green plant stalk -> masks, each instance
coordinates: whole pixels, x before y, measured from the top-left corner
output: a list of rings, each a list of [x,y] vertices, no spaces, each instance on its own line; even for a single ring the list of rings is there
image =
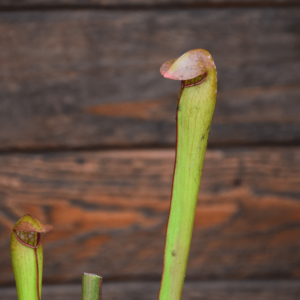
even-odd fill
[[[43,251],[40,242],[40,234],[43,232],[47,232],[53,228],[49,225],[42,225],[39,221],[28,215],[25,215],[17,222],[13,228],[11,236],[11,255],[14,274],[15,278],[18,297],[19,300],[40,300],[41,298],[42,281],[43,261]]]
[[[83,273],[82,278],[82,300],[101,300],[102,281],[102,277],[99,276],[94,274],[88,273]]]
[[[206,50],[200,49],[189,51],[178,59],[166,63],[161,67],[161,72],[164,77],[179,80],[183,79],[181,88],[179,92],[179,96],[177,108],[177,121],[176,154],[174,170],[171,203],[166,239],[164,261],[164,267],[159,298],[161,300],[179,300],[181,296],[187,265],[199,189],[201,176],[209,132],[215,106],[217,87],[216,69],[210,54]]]

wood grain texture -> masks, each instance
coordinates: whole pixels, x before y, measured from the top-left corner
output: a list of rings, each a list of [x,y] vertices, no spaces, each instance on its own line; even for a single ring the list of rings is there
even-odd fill
[[[53,7],[58,8],[67,8],[69,7],[74,8],[78,7],[105,8],[124,8],[129,7],[147,8],[155,6],[156,7],[178,7],[179,4],[182,7],[187,7],[191,6],[196,7],[228,7],[235,6],[240,7],[267,6],[271,7],[278,6],[285,6],[298,5],[300,4],[299,0],[223,0],[142,0],[71,0],[20,0],[18,1],[2,0],[0,2],[0,8],[49,8]]]
[[[174,150],[133,150],[128,151],[78,152],[31,154],[1,154],[0,159],[0,263],[1,267],[0,284],[13,284],[13,277],[9,254],[10,231],[15,221],[26,212],[43,222],[54,225],[54,230],[44,235],[43,240],[45,261],[44,266],[44,283],[79,282],[82,272],[94,272],[109,280],[121,278],[134,279],[159,279],[161,273],[165,232],[168,214],[174,156]],[[300,159],[300,148],[250,149],[213,149],[207,152],[203,173],[187,275],[188,279],[300,278],[300,239]]]
[[[300,34],[299,7],[276,9],[203,9],[115,11],[88,10],[82,11],[33,11],[0,13],[0,31],[2,38],[0,42],[0,149],[57,149],[99,147],[174,146],[175,133],[174,116],[178,83],[161,78],[158,70],[162,62],[180,55],[188,50],[201,47],[209,50],[213,55],[218,69],[219,85],[219,94],[215,117],[210,136],[210,145],[216,145],[283,143],[300,143],[299,109],[300,60],[299,56]]]
[[[299,300],[300,286],[299,280],[293,281],[235,281],[231,282],[227,281],[216,282],[206,281],[198,281],[186,282],[183,289],[182,299],[191,300],[229,300],[227,299],[236,300]],[[145,300],[151,300],[157,298],[159,287],[159,282],[120,282],[116,283],[104,283],[103,288],[103,299],[118,300],[134,300],[138,299]],[[43,287],[43,300],[80,300],[81,289],[81,285],[51,285]],[[0,293],[4,300],[17,300],[16,292],[14,288],[0,288]]]

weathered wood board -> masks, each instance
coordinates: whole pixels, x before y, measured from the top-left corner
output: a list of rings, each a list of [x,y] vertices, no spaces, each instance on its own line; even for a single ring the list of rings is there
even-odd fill
[[[78,282],[83,271],[100,274],[108,280],[120,279],[159,279],[162,269],[163,250],[169,203],[174,157],[174,150],[122,150],[116,151],[64,152],[37,154],[0,154],[0,284],[13,284],[13,278],[9,250],[10,231],[15,221],[24,214],[30,213],[44,223],[53,224],[55,229],[43,237],[45,254],[44,271],[44,283]],[[300,148],[246,148],[211,150],[207,152],[196,215],[193,239],[186,279],[299,278],[300,274]]]
[[[300,288],[300,281],[295,281],[280,280],[278,281],[221,281],[217,282],[205,281],[199,281],[185,282],[183,290],[182,299],[191,300],[245,300],[299,300]],[[103,290],[103,299],[116,300],[133,300],[137,299],[146,300],[150,300],[157,299],[159,288],[159,282],[125,282],[107,283],[104,279]],[[43,300],[81,300],[81,285],[76,285],[57,285],[43,286],[42,295]],[[17,300],[16,288],[0,288],[0,293],[4,300]]]
[[[230,6],[243,7],[268,6],[266,7],[283,6],[295,6],[300,4],[300,0],[223,0],[24,0],[20,1],[0,0],[0,8],[11,8],[15,7],[20,8],[45,8],[50,9],[53,7],[58,8],[66,8],[70,7],[74,9],[77,7],[85,8],[83,7],[100,8],[112,8],[116,7],[124,9],[128,7],[140,8],[157,7],[167,8],[178,7],[187,7],[191,6],[196,7],[226,7]]]
[[[174,118],[176,95],[180,83],[163,79],[158,72],[160,66],[164,61],[177,57],[188,50],[199,47],[208,49],[213,55],[218,69],[219,85],[219,94],[215,117],[210,136],[210,145],[281,144],[300,144],[299,102],[300,64],[299,52],[300,38],[300,7],[287,8],[252,8],[156,10],[84,10],[4,12],[0,13],[0,63],[0,149],[63,149],[101,147],[174,146],[175,131]]]

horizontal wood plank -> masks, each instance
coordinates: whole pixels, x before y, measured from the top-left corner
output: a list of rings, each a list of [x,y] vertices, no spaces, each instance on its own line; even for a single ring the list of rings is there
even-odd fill
[[[44,270],[44,283],[78,282],[83,271],[100,274],[108,280],[120,278],[159,279],[162,269],[165,232],[168,214],[174,156],[174,150],[137,150],[131,151],[76,152],[33,154],[0,154],[0,263],[1,267],[0,284],[13,284],[13,277],[9,249],[10,230],[17,219],[27,213],[37,217],[40,221],[54,225],[54,230],[43,237],[45,255]],[[196,215],[195,224],[187,275],[188,279],[300,278],[300,240],[300,152],[300,148],[250,149],[213,149],[207,152]]]
[[[216,282],[208,281],[203,281],[185,282],[183,290],[182,299],[191,300],[229,300],[227,299],[236,300],[298,300],[300,292],[300,281],[282,281],[235,281],[231,282],[227,281]],[[159,282],[126,282],[106,283],[104,279],[103,290],[103,299],[116,300],[130,300],[135,299],[148,300],[157,299],[159,288]],[[81,285],[52,285],[43,287],[42,294],[43,300],[81,300]],[[0,292],[3,298],[7,300],[17,300],[17,297],[15,288],[0,288]]]
[[[158,7],[175,7],[179,5],[185,7],[193,6],[194,7],[217,7],[221,6],[224,7],[233,6],[242,7],[246,6],[250,7],[261,6],[285,6],[298,5],[300,4],[299,0],[223,0],[25,0],[19,1],[1,0],[0,4],[0,8],[49,8],[53,7],[58,8],[74,8],[78,7],[82,8],[86,7],[97,8],[122,8],[131,7],[146,8],[155,6]]]
[[[300,8],[266,9],[205,9],[114,11],[33,11],[0,13],[0,30],[2,38],[0,44],[0,150],[19,149],[59,149],[93,147],[174,146],[175,135],[174,114],[179,83],[161,77],[158,70],[164,61],[177,57],[188,50],[199,47],[208,49],[213,55],[218,69],[219,93],[215,116],[210,137],[210,145],[289,143],[300,144],[299,114],[300,74],[299,44],[300,40],[299,20]]]

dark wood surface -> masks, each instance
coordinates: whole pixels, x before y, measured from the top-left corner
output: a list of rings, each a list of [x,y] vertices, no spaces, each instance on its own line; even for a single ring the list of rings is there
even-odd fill
[[[159,279],[162,269],[163,250],[169,203],[174,156],[174,150],[129,150],[127,151],[62,152],[38,154],[1,154],[0,159],[0,218],[1,234],[0,238],[1,264],[0,284],[12,284],[13,278],[9,252],[10,231],[15,221],[26,213],[32,214],[42,222],[54,225],[54,230],[44,235],[44,282],[78,282],[83,271],[97,273],[109,280],[122,279]],[[298,278],[300,273],[300,177],[300,148],[249,148],[241,149],[227,149],[211,150],[207,152],[195,222],[194,233],[186,279],[213,279]]]
[[[182,299],[189,300],[252,300],[299,300],[300,288],[300,281],[241,281],[237,282],[223,281],[219,282],[203,281],[195,281],[193,282],[186,282],[183,289]],[[150,300],[157,299],[159,288],[159,282],[136,282],[108,283],[104,282],[103,287],[103,299],[116,300],[136,300],[141,299]],[[55,285],[53,286],[44,286],[42,292],[42,300],[81,300],[81,289],[80,285]],[[16,292],[14,288],[0,289],[1,296],[6,300],[17,300]]]
[[[218,69],[219,85],[219,95],[209,143],[214,146],[231,145],[300,144],[299,106],[300,60],[299,56],[300,34],[300,7],[288,8],[254,8],[202,9],[114,11],[97,10],[4,12],[0,14],[0,63],[0,146],[1,150],[21,149],[34,150],[86,148],[95,147],[135,147],[174,146],[175,127],[174,114],[179,83],[162,78],[158,71],[161,64],[171,58],[176,58],[188,50],[201,47],[209,50],[213,55]]]
[[[91,8],[95,9],[100,8],[120,8],[124,9],[129,8],[143,8],[145,9],[153,7],[164,8],[199,7],[252,7],[259,6],[257,7],[296,6],[300,6],[300,0],[226,0],[16,0],[12,1],[8,0],[0,0],[0,8],[20,8],[22,9],[27,8],[50,9],[54,7],[55,9],[64,8]]]

